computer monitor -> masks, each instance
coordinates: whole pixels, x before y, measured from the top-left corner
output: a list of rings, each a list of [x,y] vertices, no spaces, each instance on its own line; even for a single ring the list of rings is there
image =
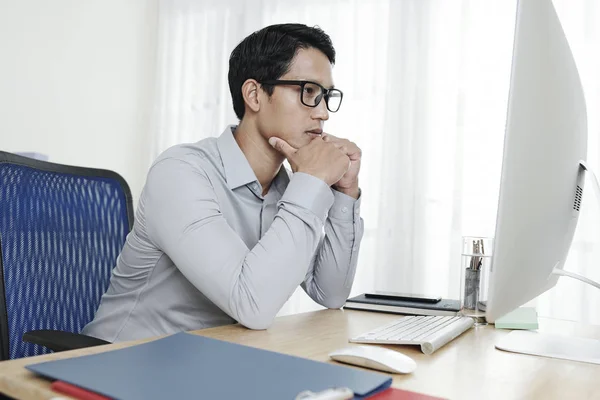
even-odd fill
[[[587,120],[585,100],[579,75],[571,51],[551,0],[520,0],[517,7],[517,13],[499,198],[486,316],[487,322],[492,322],[556,285],[559,274],[571,275],[562,271],[576,229],[584,183],[584,170],[579,163],[587,158]]]

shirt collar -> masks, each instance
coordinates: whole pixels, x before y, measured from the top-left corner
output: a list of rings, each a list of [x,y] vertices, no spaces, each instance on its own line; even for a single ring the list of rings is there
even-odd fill
[[[235,140],[233,133],[237,126],[233,125],[229,125],[217,140],[217,143],[224,169],[226,180],[229,188],[232,190],[249,183],[258,181],[246,157]]]

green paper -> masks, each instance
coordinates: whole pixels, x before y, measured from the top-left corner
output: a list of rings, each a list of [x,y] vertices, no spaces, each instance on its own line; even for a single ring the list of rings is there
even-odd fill
[[[538,322],[536,309],[532,307],[521,307],[496,320],[495,325],[496,328],[505,329],[527,329],[529,330],[538,329]]]

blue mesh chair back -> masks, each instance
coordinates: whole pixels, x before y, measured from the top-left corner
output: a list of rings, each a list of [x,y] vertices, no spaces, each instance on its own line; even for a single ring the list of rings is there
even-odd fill
[[[133,208],[130,190],[122,177],[110,171],[61,165],[27,158],[0,151],[0,280],[0,359],[12,359],[50,352],[45,347],[21,341],[25,332],[41,329],[59,330],[77,333],[93,318],[103,294],[108,286],[111,273],[133,223]]]

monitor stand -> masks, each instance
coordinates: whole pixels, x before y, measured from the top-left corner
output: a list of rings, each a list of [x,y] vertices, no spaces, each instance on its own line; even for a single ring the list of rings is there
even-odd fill
[[[553,358],[583,362],[596,364],[600,365],[600,340],[556,335],[531,331],[519,331],[515,330],[506,335],[496,343],[495,348],[506,351]]]
[[[531,331],[517,331],[515,330],[506,335],[497,343],[495,347],[501,350],[532,355],[576,361],[596,364],[600,364],[600,340],[557,335],[542,333]],[[581,275],[566,271],[558,268],[554,268],[551,274],[570,277],[576,279],[600,289],[600,283],[596,282]],[[600,184],[595,174],[587,165],[585,161],[580,161],[580,167],[590,175],[595,193],[598,200],[600,203]]]

